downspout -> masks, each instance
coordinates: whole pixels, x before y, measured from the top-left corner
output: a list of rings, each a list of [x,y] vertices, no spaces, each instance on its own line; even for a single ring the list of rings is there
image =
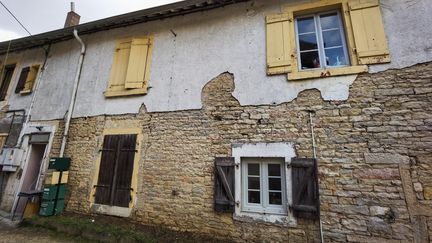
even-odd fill
[[[74,83],[74,85],[71,99],[67,114],[64,131],[62,139],[61,147],[59,157],[63,157],[69,132],[70,123],[74,109],[76,100],[78,85],[79,87],[79,83],[82,69],[84,57],[85,55],[86,49],[85,45],[81,39],[78,35],[78,30],[74,29],[73,33],[76,40],[80,43],[81,47],[81,52],[79,60],[78,67]]]
[[[309,111],[310,128],[311,132],[312,144],[313,154],[313,158],[316,159],[316,144],[314,130],[313,117],[312,115],[313,111]],[[321,215],[319,215],[319,221],[320,233],[321,243],[324,243],[323,230],[322,224]],[[318,199],[319,201],[319,196]]]

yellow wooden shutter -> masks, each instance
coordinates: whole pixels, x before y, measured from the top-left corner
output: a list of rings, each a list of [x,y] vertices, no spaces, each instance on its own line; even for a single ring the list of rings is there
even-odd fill
[[[359,64],[368,64],[385,63],[390,62],[390,59],[384,27],[378,0],[357,0],[355,1],[349,1],[350,14],[354,37],[355,44],[358,57]]]
[[[130,53],[131,42],[129,38],[129,40],[119,40],[117,43],[115,52],[112,66],[110,76],[109,86],[108,91],[119,91],[124,90],[126,73],[127,71]]]
[[[147,80],[146,74],[147,64],[150,42],[150,38],[141,38],[139,39],[133,39],[131,44],[131,48],[125,83],[125,88],[128,89],[143,88]]]
[[[274,74],[278,74],[287,73],[291,71],[290,43],[289,34],[290,24],[292,24],[292,20],[290,21],[288,14],[277,14],[277,15],[266,16],[266,38],[267,60],[267,74],[271,75]]]

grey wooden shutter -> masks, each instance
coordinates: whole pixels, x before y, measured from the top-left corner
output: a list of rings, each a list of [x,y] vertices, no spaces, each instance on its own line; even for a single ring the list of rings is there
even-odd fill
[[[131,182],[133,171],[135,152],[136,154],[136,142],[137,134],[132,134],[130,135],[124,135],[120,138],[118,160],[115,171],[114,182],[115,187],[113,193],[113,205],[123,207],[128,207],[131,200]]]
[[[300,158],[292,158],[291,164],[292,168],[292,181],[293,203],[292,207],[296,216],[302,218],[316,219],[319,218],[319,192],[317,170],[317,164],[316,159]]]
[[[214,203],[214,208],[216,212],[234,212],[235,201],[234,197],[235,183],[235,165],[234,158],[230,157],[216,157],[215,160],[215,180]]]
[[[115,135],[106,135],[104,138],[103,146],[100,165],[99,171],[98,182],[96,186],[95,203],[109,205],[111,204],[111,192],[113,189],[113,181],[115,169],[116,159],[117,150],[120,137]]]
[[[18,93],[23,90],[29,73],[30,69],[30,67],[26,67],[22,69],[17,85],[15,91],[15,93]]]

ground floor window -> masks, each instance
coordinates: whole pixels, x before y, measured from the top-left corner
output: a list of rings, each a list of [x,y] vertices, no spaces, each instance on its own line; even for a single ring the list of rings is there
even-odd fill
[[[124,135],[106,135],[104,139],[98,177],[95,196],[95,203],[113,206],[125,207],[129,207],[129,203],[131,202],[131,191],[132,193],[131,183],[133,171],[134,161],[136,151],[136,144],[137,134],[126,134]]]
[[[286,189],[286,180],[284,164],[284,158],[241,158],[242,179],[242,211],[263,213],[282,214],[287,214]]]

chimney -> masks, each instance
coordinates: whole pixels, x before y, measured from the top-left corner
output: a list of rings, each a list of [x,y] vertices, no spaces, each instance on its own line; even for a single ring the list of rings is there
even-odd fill
[[[71,2],[71,10],[67,15],[64,27],[65,28],[77,25],[79,24],[80,16],[75,11],[75,7],[74,2]]]

